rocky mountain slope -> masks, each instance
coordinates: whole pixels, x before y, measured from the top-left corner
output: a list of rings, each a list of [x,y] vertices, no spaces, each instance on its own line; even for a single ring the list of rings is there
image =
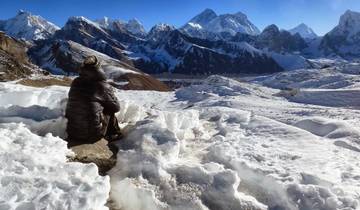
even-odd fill
[[[26,43],[13,38],[6,35],[2,32],[0,32],[0,81],[6,81],[18,79],[23,78],[30,75],[35,72],[33,71],[40,70],[36,66],[30,63],[27,54],[28,47]]]
[[[43,48],[33,49],[32,54],[34,58],[38,58],[37,63],[43,68],[55,74],[67,74],[69,75],[78,73],[84,58],[91,55],[95,55],[101,60],[103,68],[108,79],[111,80],[113,85],[121,89],[166,91],[170,90],[167,86],[150,76],[141,72],[140,70],[135,68],[128,64],[86,47],[76,42],[60,40],[49,47],[45,45]]]

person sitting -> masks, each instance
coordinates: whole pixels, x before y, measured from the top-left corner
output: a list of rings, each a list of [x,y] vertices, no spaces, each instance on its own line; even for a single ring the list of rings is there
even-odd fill
[[[106,81],[106,77],[104,72],[101,68],[100,62],[96,56],[88,56],[84,61],[81,67],[79,75],[72,83],[70,88],[68,101],[65,116],[68,120],[67,124],[68,144],[69,147],[83,144],[91,144],[96,142],[103,138],[109,141],[117,140],[121,137],[121,133],[115,113],[121,109],[112,87]]]

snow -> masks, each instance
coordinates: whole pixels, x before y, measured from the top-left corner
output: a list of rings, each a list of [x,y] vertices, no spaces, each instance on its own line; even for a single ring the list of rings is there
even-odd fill
[[[357,109],[359,88],[356,72],[360,65],[333,64],[336,66],[323,69],[304,69],[257,77],[241,81],[219,76],[212,76],[199,83],[170,92],[138,91],[127,91],[117,90],[116,94],[120,101],[121,111],[116,115],[125,134],[125,139],[117,143],[119,147],[116,166],[109,172],[111,188],[108,196],[109,184],[100,185],[104,188],[90,188],[90,197],[86,197],[86,205],[96,201],[98,206],[102,206],[109,195],[114,207],[125,210],[184,209],[210,210],[233,209],[282,209],[297,210],[308,209],[317,210],[360,209],[360,164],[360,145],[359,139],[360,113]],[[1,141],[0,146],[16,149],[18,144],[25,142],[37,148],[31,151],[33,158],[49,151],[57,151],[56,155],[36,159],[35,163],[45,168],[52,167],[61,175],[55,179],[61,183],[71,180],[67,173],[81,174],[83,178],[78,178],[91,186],[108,181],[106,177],[100,177],[96,175],[94,166],[65,162],[65,143],[59,138],[45,133],[53,131],[55,125],[58,133],[64,132],[62,112],[68,88],[62,87],[40,88],[32,88],[10,83],[0,83],[0,116],[5,122],[0,122],[0,134],[21,140]],[[32,185],[31,193],[25,193],[23,199],[36,205],[65,205],[67,198],[77,206],[82,194],[65,194],[65,200],[53,199],[45,200],[33,198],[32,195],[41,196],[42,185]],[[0,205],[14,205],[11,199],[5,199]],[[0,194],[11,198],[12,192],[19,192],[19,189]],[[18,150],[13,155],[25,153],[26,149]],[[71,187],[76,188],[83,185],[78,181]],[[48,169],[45,178],[54,174]],[[43,116],[31,115],[35,110]],[[24,182],[20,182],[21,189],[26,189]],[[283,90],[290,84],[294,89]],[[48,143],[33,144],[35,140]],[[16,173],[15,168],[9,168],[9,172]],[[62,159],[53,163],[53,157]],[[32,176],[26,176],[27,180],[34,180]],[[0,167],[0,175],[3,175],[3,167]],[[87,176],[98,177],[86,180]],[[63,145],[61,149],[53,144]],[[84,167],[93,168],[86,171]],[[58,124],[50,124],[54,120]],[[7,161],[1,161],[5,166]],[[97,194],[96,199],[91,196]]]
[[[188,24],[192,27],[198,29],[202,29],[202,26],[200,24],[189,22]]]
[[[21,123],[19,124],[0,124],[0,134],[1,138],[0,149],[0,178],[1,182],[0,193],[0,209],[4,210],[33,209],[78,209],[89,210],[108,209],[104,206],[107,200],[107,194],[110,190],[109,177],[102,177],[98,175],[97,168],[94,164],[84,164],[67,162],[67,156],[71,156],[72,152],[67,149],[66,142],[49,134],[43,137],[34,134]]]
[[[109,65],[102,65],[102,69],[103,67],[105,73],[107,77],[108,78],[117,78],[123,75],[128,74],[139,74],[141,73],[132,70],[123,68],[121,67]]]
[[[282,54],[280,53],[265,51],[268,56],[273,58],[283,69],[288,70],[294,70],[299,69],[308,68],[311,66],[310,65],[307,59],[300,55],[293,54],[287,53]]]
[[[300,103],[319,105],[331,107],[360,107],[360,89],[343,89],[339,90],[329,89],[303,89],[305,90],[299,89],[295,95],[291,95],[287,97],[289,100]]]

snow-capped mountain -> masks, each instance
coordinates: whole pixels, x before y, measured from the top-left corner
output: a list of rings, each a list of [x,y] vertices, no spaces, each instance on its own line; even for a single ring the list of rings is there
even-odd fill
[[[307,39],[314,39],[318,37],[318,36],[310,27],[303,23],[299,25],[292,29],[288,30],[292,35],[295,35],[297,32],[302,38]]]
[[[201,13],[193,18],[181,28],[183,32],[190,36],[201,38],[213,38],[217,35],[221,37],[221,33],[229,34],[233,36],[237,33],[240,33],[252,35],[256,35],[260,33],[259,29],[253,24],[249,21],[246,15],[240,12],[233,14],[229,14],[217,15],[212,9],[207,9]]]
[[[338,25],[331,31],[325,35],[320,45],[320,49],[326,54],[324,55],[330,55],[334,56],[339,55],[345,58],[355,58],[360,56],[360,42],[359,44],[360,36],[360,13],[349,10],[348,9],[341,17]]]
[[[131,33],[131,34],[142,38],[146,36],[146,32],[144,27],[141,22],[134,18],[135,19],[131,19],[127,22],[125,22],[121,20],[114,20],[107,18],[109,17],[104,17],[104,18],[94,21],[99,24],[101,27],[112,31],[119,32],[119,31],[124,32],[124,30]]]
[[[174,26],[162,23],[160,23],[151,28],[151,29],[147,35],[147,39],[151,41],[157,41],[162,39],[162,37],[166,37],[170,32],[176,30],[176,28]]]
[[[149,73],[158,73],[169,72],[181,74],[201,75],[202,74],[222,74],[227,73],[231,74],[244,73],[264,73],[275,72],[283,70],[273,59],[245,42],[233,43],[219,40],[217,41],[204,40],[190,37],[168,25],[162,24],[154,27],[148,34],[149,38],[147,42],[142,45],[136,45],[127,50],[134,52],[130,55],[134,60],[135,66]]]
[[[34,40],[45,39],[51,37],[56,31],[60,29],[59,27],[41,17],[42,16],[32,15],[31,13],[21,10],[20,10],[16,16],[7,20],[0,22],[0,30],[4,31],[9,35],[18,38],[22,38],[28,40]]]

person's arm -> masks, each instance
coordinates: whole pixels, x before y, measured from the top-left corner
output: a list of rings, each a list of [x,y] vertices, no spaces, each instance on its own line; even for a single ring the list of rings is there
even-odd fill
[[[115,95],[112,87],[106,83],[102,83],[104,84],[101,84],[99,94],[98,92],[98,97],[97,97],[99,102],[104,108],[104,113],[107,113],[112,114],[118,112],[120,109],[120,105]]]

